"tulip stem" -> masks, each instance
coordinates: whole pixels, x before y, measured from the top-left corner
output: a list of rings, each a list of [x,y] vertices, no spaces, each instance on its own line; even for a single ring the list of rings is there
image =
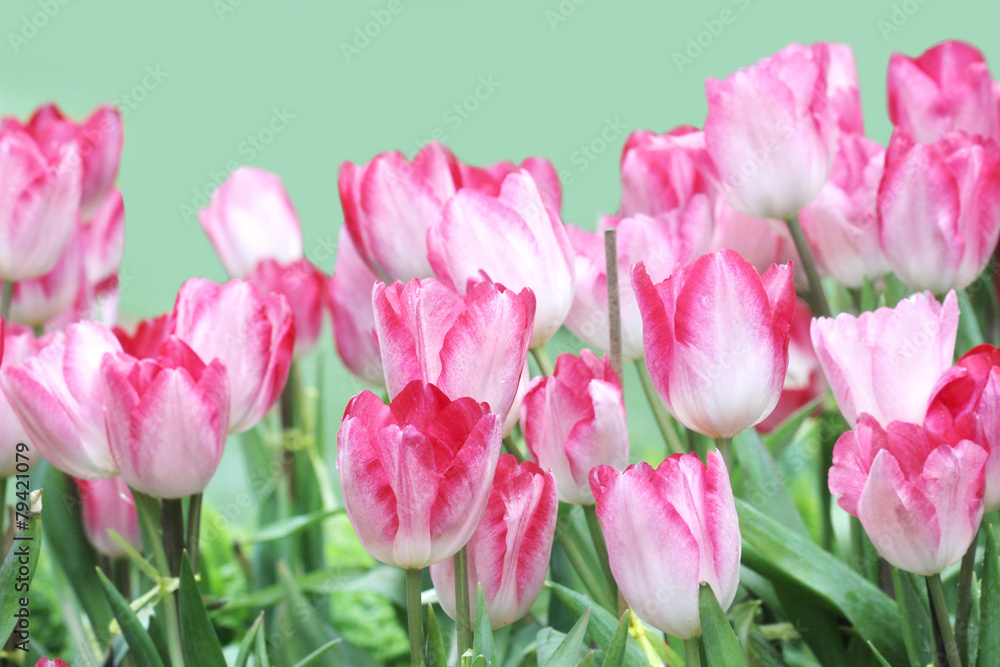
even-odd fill
[[[503,437],[502,443],[506,451],[517,459],[518,463],[523,463],[526,459],[525,455],[513,436],[514,435],[508,435]]]
[[[721,456],[725,465],[731,476],[732,474],[732,437],[721,437],[715,439],[717,449]]]
[[[412,665],[419,667],[424,666],[424,646],[425,642],[422,617],[423,610],[421,602],[421,587],[422,569],[406,569],[406,585],[407,613]]]
[[[949,667],[962,667],[962,662],[950,618],[941,579],[939,573],[927,577],[928,586],[935,615],[944,643],[948,661]]]
[[[556,536],[568,559],[593,600],[599,601],[605,598],[603,605],[609,610],[617,611],[617,600],[612,604],[606,589],[592,571],[575,541],[563,519],[561,517],[556,526]]]
[[[656,392],[643,359],[639,357],[635,363],[646,397],[670,454],[684,453],[688,450],[682,443],[662,402]]]
[[[191,562],[193,572],[197,574],[199,570],[200,540],[200,531],[203,494],[198,492],[190,497],[188,509],[186,541],[186,546]]]
[[[608,550],[602,527],[596,512],[596,505],[585,505],[583,507],[590,533],[606,579],[611,598],[617,602],[618,598],[618,589],[617,584],[610,567]],[[611,611],[617,612],[617,609]]]
[[[0,293],[0,317],[7,321],[11,308],[13,291],[14,287],[14,281],[7,280],[2,283],[2,293]]]
[[[609,228],[604,231],[606,268],[606,283],[609,318],[609,355],[612,368],[621,382],[624,383],[622,361],[622,334],[618,262],[616,228]]]
[[[162,499],[163,542],[169,570],[169,576],[177,576],[180,571],[181,556],[184,548],[184,525],[182,500],[178,499]]]
[[[462,655],[467,650],[473,648],[473,639],[468,562],[466,549],[464,545],[454,556],[454,567],[456,606],[456,637],[458,644],[458,655]]]
[[[978,540],[978,532],[961,561],[958,595],[956,605],[956,618],[955,627],[956,641],[961,655],[968,655],[969,629],[969,623],[971,608],[971,592]]]
[[[809,289],[809,300],[814,316],[819,317],[831,317],[831,310],[824,291],[817,267],[797,216],[794,216],[785,221],[790,232],[797,250],[807,277]]]
[[[700,637],[697,636],[692,638],[684,640],[685,658],[685,667],[701,667],[700,646]]]
[[[530,351],[535,361],[539,368],[541,375],[546,376],[550,376],[553,374],[554,370],[552,363],[543,344],[530,349]]]

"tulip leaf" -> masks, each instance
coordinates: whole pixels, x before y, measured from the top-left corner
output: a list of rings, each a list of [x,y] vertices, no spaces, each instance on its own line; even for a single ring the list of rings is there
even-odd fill
[[[866,643],[881,667],[893,667],[881,654],[870,641]],[[932,662],[925,663],[913,663],[916,665],[924,665],[924,664],[929,666],[935,664]]]
[[[226,663],[218,637],[210,620],[202,598],[201,592],[195,579],[187,552],[182,555],[179,582],[178,601],[181,633],[184,638],[183,646],[185,657],[188,663],[202,665],[206,667],[226,667]]]
[[[892,664],[903,664],[907,661],[899,611],[891,599],[874,585],[827,551],[820,548],[810,540],[762,513],[744,501],[736,499],[743,545],[743,564],[772,580],[776,584],[791,582],[797,584],[815,600],[830,610],[840,612],[850,621],[865,640],[871,641]]]
[[[783,422],[775,429],[763,438],[766,448],[777,457],[795,438],[803,424],[825,400],[826,396],[822,395],[814,399],[802,407]]]
[[[879,306],[878,299],[871,279],[865,275],[860,291],[859,309],[861,313],[873,311]]]
[[[574,667],[580,664],[580,655],[590,617],[590,608],[584,613],[542,667]]]
[[[902,622],[903,637],[910,663],[914,665],[927,665],[933,662],[936,651],[934,643],[934,628],[926,588],[922,578],[894,567],[892,572],[895,595]]]
[[[426,649],[426,657],[427,667],[447,667],[447,651],[439,625],[437,621],[433,605],[428,605],[427,618]]]
[[[164,664],[150,636],[132,610],[128,602],[118,591],[99,568],[95,568],[97,575],[97,580],[102,588],[129,648],[129,654],[133,656],[137,664],[152,667],[163,667]]]
[[[611,613],[588,598],[584,595],[566,587],[549,581],[546,586],[576,615],[581,616],[588,608],[592,610],[587,629],[589,637],[607,654],[610,650],[611,643],[620,624]],[[648,662],[636,641],[626,633],[625,664],[632,665],[640,665]],[[626,624],[630,614],[626,612],[625,616]]]
[[[331,641],[315,650],[304,658],[296,663],[293,667],[308,667],[313,664],[322,656],[334,647],[342,642],[342,638],[331,640]]]
[[[23,617],[23,624],[26,628],[29,623],[29,591],[31,582],[37,567],[38,558],[42,545],[42,520],[39,513],[40,507],[35,506],[36,499],[32,498],[32,508],[18,513],[17,530],[14,534],[13,542],[0,568],[0,637],[7,639]],[[0,498],[0,511],[7,512]],[[27,516],[26,524],[21,521],[21,516]],[[41,491],[37,491],[37,498],[41,498]],[[27,630],[23,638],[27,638]]]
[[[264,619],[264,612],[261,612],[251,626],[241,643],[239,649],[234,665],[234,667],[247,667],[250,656],[252,652],[257,635],[261,630]]]
[[[744,474],[745,480],[744,496],[752,505],[789,528],[804,536],[808,536],[808,530],[783,481],[777,465],[755,429],[748,429],[734,439],[733,451]]]
[[[614,635],[605,650],[604,667],[622,667],[624,663],[626,651],[627,641],[629,635],[628,631],[630,618],[630,611],[626,610],[622,616]]]
[[[748,652],[750,632],[756,613],[762,604],[761,600],[754,599],[739,604],[732,607],[729,612],[736,635],[744,652]]]
[[[976,665],[978,654],[981,628],[980,624],[981,620],[981,592],[979,582],[974,572],[971,578],[970,603],[970,608],[966,638],[966,654],[963,658],[963,664],[970,665]]]
[[[706,583],[702,583],[699,588],[699,610],[705,649],[709,665],[725,665],[729,667],[746,666],[745,656],[735,633],[711,587]]]
[[[966,289],[961,289],[957,295],[960,314],[956,345],[956,355],[962,355],[975,347],[984,343],[985,339],[976,314]]]
[[[476,656],[484,656],[488,662],[492,663],[496,660],[494,639],[491,624],[483,590],[481,583],[477,586],[476,603],[476,613],[473,651]]]
[[[836,617],[830,611],[817,606],[811,602],[800,586],[791,583],[787,583],[777,591],[785,612],[785,617],[794,627],[803,629],[802,636],[822,666],[835,667],[851,663],[838,627]]]
[[[271,663],[267,648],[267,643],[266,634],[263,627],[256,634],[255,650],[254,654],[257,662],[257,667],[260,667],[272,664]]]
[[[283,540],[321,522],[330,517],[343,511],[343,507],[331,510],[321,510],[303,515],[294,516],[269,525],[241,541],[245,544],[254,544],[279,541]]]
[[[987,531],[986,548],[983,566],[983,577],[980,608],[980,631],[978,665],[983,667],[1000,664],[1000,555],[993,525],[989,525]]]

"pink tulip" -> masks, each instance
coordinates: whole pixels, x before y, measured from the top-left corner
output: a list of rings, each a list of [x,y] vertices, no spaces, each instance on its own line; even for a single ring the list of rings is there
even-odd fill
[[[962,131],[968,134],[1000,139],[994,83],[982,53],[970,44],[950,39],[932,47],[915,59],[895,52],[890,58],[888,70],[888,109],[890,119],[897,129],[912,135],[917,142],[931,143],[953,131]]]
[[[270,259],[282,264],[292,263],[304,258],[302,234],[297,214],[279,177],[272,173],[253,167],[242,167],[235,170],[213,195],[209,206],[199,212],[198,219],[220,257],[229,276],[233,278],[246,278],[261,261]]]
[[[951,133],[931,144],[918,144],[906,133],[898,131],[893,134],[886,157],[885,173],[879,192],[878,204],[881,245],[889,264],[900,279],[913,288],[942,294],[950,289],[961,289],[972,283],[984,269],[1000,237],[1000,146],[993,140]]]
[[[124,481],[132,488],[157,498],[181,498],[203,492],[214,473],[221,458],[229,425],[229,392],[226,369],[218,358],[206,365],[190,347],[179,339],[172,337],[160,345],[158,357],[138,360],[123,353],[106,356],[101,366],[107,409],[107,429],[112,455]]]
[[[481,583],[492,628],[496,629],[517,621],[527,613],[541,591],[548,569],[555,529],[558,504],[555,477],[531,462],[518,463],[511,454],[501,454],[482,521],[466,546],[469,580],[470,605],[474,608],[477,586]],[[452,618],[457,616],[453,559],[449,558],[430,567],[431,578],[443,610]]]
[[[332,277],[327,283],[327,302],[330,309],[335,346],[342,363],[355,376],[371,385],[381,385],[385,383],[380,350],[375,328],[375,319],[371,296],[378,278],[364,262],[358,253],[346,230],[343,226],[339,232],[336,263]]]
[[[276,294],[262,295],[251,283],[235,280],[220,285],[202,278],[191,278],[179,290],[173,311],[174,334],[188,345],[203,361],[221,360],[228,377],[230,403],[228,428],[230,433],[243,433],[261,420],[278,399],[285,384],[291,363],[295,334],[292,311],[284,297]]]
[[[859,134],[842,133],[839,139],[838,150],[829,179],[814,200],[801,211],[800,220],[814,258],[820,271],[848,287],[860,288],[866,278],[873,280],[890,271],[880,246],[877,219],[877,200],[885,158],[885,148]]]
[[[929,292],[914,294],[891,309],[885,307],[856,316],[843,313],[834,318],[814,318],[811,327],[811,337],[818,358],[842,414],[853,428],[860,413],[867,413],[884,426],[895,420],[922,424],[933,391],[939,378],[952,365],[959,315],[955,292],[950,292],[941,306]]]
[[[557,213],[548,207],[531,175],[525,169],[506,177],[497,197],[468,189],[462,190],[445,206],[440,223],[428,232],[429,261],[437,277],[458,291],[464,292],[469,281],[485,277],[518,291],[526,287],[531,289],[536,299],[535,322],[530,344],[532,348],[542,345],[559,329],[571,308],[573,296],[573,251],[565,228]]]
[[[43,658],[36,663],[35,667],[72,667],[60,659],[55,659]]]
[[[16,444],[25,443],[33,448],[33,442],[21,422],[3,390],[0,390],[0,478],[8,478],[16,473]],[[43,343],[35,338],[31,330],[12,322],[4,322],[0,317],[0,369],[16,367],[38,351]],[[34,461],[29,460],[33,465]]]
[[[499,195],[502,178],[518,169],[511,163],[501,163],[485,168],[462,165],[444,145],[434,142],[423,147],[409,164],[399,151],[377,155],[369,164],[359,166],[349,162],[342,163],[338,183],[346,227],[360,255],[373,271],[387,281],[430,277],[434,274],[427,257],[427,230],[437,223],[446,202],[462,188],[478,191],[491,198]],[[551,210],[558,211],[561,201],[560,185],[551,164],[542,159],[530,158],[520,165],[537,179],[542,198]]]
[[[346,511],[362,545],[377,560],[404,568],[422,568],[449,558],[469,541],[483,515],[497,463],[501,440],[501,420],[484,405],[466,397],[453,401],[435,386],[413,381],[388,406],[368,390],[349,401],[338,437],[338,466]]]
[[[984,473],[987,451],[963,434],[946,439],[909,422],[892,421],[885,430],[871,415],[861,414],[856,429],[841,436],[835,445],[829,479],[830,493],[843,494],[837,503],[849,514],[858,517],[880,555],[896,567],[921,575],[935,574],[960,560],[976,535],[983,512]]]
[[[863,115],[860,100],[858,73],[853,51],[849,45],[838,43],[825,43],[828,60],[828,67],[826,76],[828,101],[837,120],[837,124],[842,132],[846,133],[864,135]]]
[[[262,294],[279,294],[284,296],[293,314],[295,329],[294,356],[299,357],[305,355],[314,348],[322,327],[327,276],[308,260],[302,259],[284,266],[271,258],[258,263],[247,277],[248,282],[254,284]]]
[[[52,270],[58,261],[75,227],[79,213],[81,190],[81,165],[78,145],[71,141],[61,145],[50,154],[44,151],[18,121],[7,117],[0,125],[0,181],[5,185],[0,191],[0,279],[18,281],[37,278]]]
[[[984,468],[985,481],[984,505],[987,513],[1000,508],[1000,351],[989,345],[980,345],[967,353],[948,371],[940,378],[928,409],[924,424],[929,431],[945,436],[968,414],[978,417],[985,436],[979,444],[985,444],[990,453]]]
[[[814,198],[827,178],[836,148],[837,115],[828,98],[829,51],[826,43],[807,46],[792,43],[777,53],[731,75],[722,81],[712,78],[707,79],[708,113],[705,123],[706,145],[723,181],[722,192],[733,207],[750,216],[775,219],[789,219]]]
[[[393,398],[415,379],[432,384],[454,399],[467,396],[485,404],[504,421],[511,409],[525,363],[534,317],[534,296],[527,288],[518,293],[486,281],[472,285],[463,297],[435,279],[412,280],[405,285],[398,281],[389,286],[377,282],[372,296],[378,337],[389,398]]]
[[[605,216],[601,221],[597,232],[587,232],[571,226],[566,227],[575,252],[575,291],[573,304],[565,323],[566,327],[588,345],[604,351],[609,351],[608,298],[604,232],[608,227],[617,229],[618,264],[622,335],[622,357],[629,360],[642,357],[642,323],[630,275],[630,267],[642,260],[655,281],[669,276],[677,265],[691,260],[706,251],[712,227],[712,217],[707,197],[696,197],[682,214],[678,211],[661,214],[654,219],[641,214],[621,219]]]
[[[126,354],[139,359],[157,356],[160,344],[170,336],[174,326],[172,313],[166,313],[156,317],[140,321],[131,334],[121,327],[114,327],[113,331],[123,350]]]
[[[29,121],[26,128],[49,159],[55,161],[63,147],[71,143],[76,144],[82,166],[81,206],[83,219],[88,220],[112,191],[118,174],[123,145],[123,129],[121,115],[116,107],[109,105],[99,106],[84,122],[78,123],[65,117],[57,106],[49,104],[38,108]]]
[[[521,406],[520,422],[525,441],[533,458],[542,468],[551,470],[555,475],[560,501],[587,506],[594,503],[588,476],[594,466],[607,465],[621,469],[628,465],[629,441],[621,384],[606,358],[600,358],[585,348],[578,356],[564,354],[557,356],[554,375],[537,377],[531,383]]]
[[[687,427],[713,438],[732,437],[766,418],[778,402],[787,370],[789,329],[795,304],[791,265],[772,266],[762,277],[748,262],[729,249],[704,256],[680,268],[662,282],[654,285],[642,263],[633,268],[632,276],[642,315],[646,362],[655,388],[674,417]]]
[[[95,549],[103,555],[113,558],[127,557],[127,553],[109,534],[108,530],[114,530],[139,552],[143,549],[142,538],[135,505],[131,491],[120,476],[97,481],[75,480],[81,503],[83,526],[88,540]]]
[[[792,317],[789,338],[788,367],[778,402],[773,411],[762,421],[755,426],[758,431],[766,433],[778,427],[807,404],[826,393],[827,385],[810,337],[810,329],[812,314],[805,302],[798,300]]]
[[[74,477],[85,479],[102,479],[119,474],[111,455],[104,416],[105,398],[100,371],[102,356],[121,352],[121,346],[107,327],[95,322],[80,322],[51,336],[40,350],[17,365],[4,365],[0,378],[5,393],[33,445],[53,466]]]
[[[100,293],[117,287],[119,270],[122,262],[125,246],[125,211],[121,192],[115,189],[100,203],[88,223],[82,226],[83,258],[87,282],[92,293]]]
[[[750,217],[733,208],[723,197],[716,201],[714,213],[714,231],[708,251],[733,250],[750,263],[760,273],[766,272],[772,265],[792,262],[797,269],[800,265],[799,256],[784,221]]]
[[[690,126],[682,126],[662,135],[640,129],[631,133],[626,141],[621,158],[622,198],[621,217],[632,217],[640,213],[651,216],[686,208],[694,197],[699,196],[714,200],[717,175],[705,145],[705,133]]]
[[[82,242],[82,231],[75,227],[55,267],[39,278],[18,281],[14,284],[11,313],[13,319],[33,327],[43,327],[49,322],[70,310],[86,281]]]
[[[710,450],[707,455],[707,466],[702,464],[696,454],[671,455],[655,469],[645,463],[629,466],[623,473],[608,466],[597,466],[590,474],[590,481],[597,504],[597,513],[606,538],[612,573],[628,606],[644,621],[670,635],[685,639],[700,635],[699,594],[700,582],[708,583],[725,611],[731,605],[738,587],[741,552],[741,540],[735,504],[726,467],[719,453]]]

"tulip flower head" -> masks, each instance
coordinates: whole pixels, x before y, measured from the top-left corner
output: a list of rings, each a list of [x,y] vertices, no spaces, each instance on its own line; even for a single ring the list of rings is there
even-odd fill
[[[81,508],[84,531],[90,544],[100,553],[111,558],[126,558],[129,554],[110,536],[109,531],[114,530],[139,552],[143,550],[142,537],[135,505],[131,491],[120,476],[96,481],[75,480],[81,503]]]

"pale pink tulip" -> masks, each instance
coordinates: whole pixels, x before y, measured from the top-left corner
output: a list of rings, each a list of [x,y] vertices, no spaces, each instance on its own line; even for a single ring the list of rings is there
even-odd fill
[[[112,558],[123,558],[128,556],[128,552],[110,536],[109,531],[114,530],[139,552],[143,549],[141,532],[134,500],[130,489],[120,476],[96,481],[75,480],[81,504],[81,513],[84,530],[90,544],[103,555]]]
[[[337,353],[345,367],[356,377],[370,385],[384,385],[384,377],[380,350],[375,328],[375,318],[372,303],[372,292],[378,277],[362,260],[345,228],[341,228],[338,239],[336,263],[332,277],[327,283],[327,301],[331,314],[333,335]]]
[[[15,446],[19,443],[25,443],[32,449],[34,444],[6,396],[5,392],[0,387],[0,478],[7,478],[15,474],[17,461]],[[39,350],[43,342],[35,338],[31,330],[12,322],[4,322],[0,320],[0,369],[16,367]],[[29,455],[28,464],[35,464]]]

